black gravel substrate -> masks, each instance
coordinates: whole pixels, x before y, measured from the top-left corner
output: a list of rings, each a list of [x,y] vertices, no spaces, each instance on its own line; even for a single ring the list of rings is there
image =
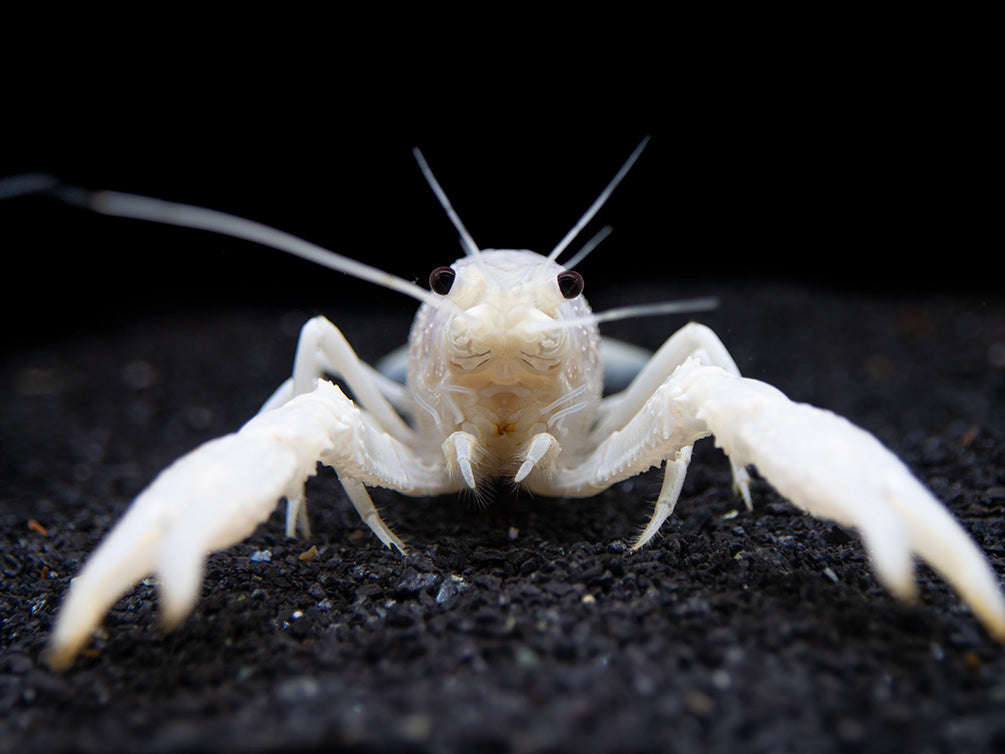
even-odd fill
[[[353,513],[330,471],[309,484],[313,538],[298,542],[284,538],[281,509],[247,541],[210,558],[202,599],[184,627],[164,637],[157,629],[155,587],[142,583],[112,610],[88,652],[64,675],[49,671],[40,656],[58,604],[76,570],[131,499],[169,461],[200,442],[238,427],[289,371],[298,325],[308,312],[270,310],[167,314],[20,347],[0,364],[0,528],[3,534],[0,648],[0,749],[4,752],[487,752],[985,752],[1005,750],[1005,655],[940,579],[921,567],[921,603],[898,605],[877,585],[855,534],[799,513],[761,480],[754,483],[755,510],[747,513],[732,494],[727,463],[709,440],[699,444],[678,510],[652,548],[628,556],[625,544],[644,522],[660,478],[649,473],[585,502],[515,497],[502,486],[485,507],[464,499],[414,500],[376,490],[384,517],[412,548],[405,559],[383,549]],[[1002,411],[1005,382],[1005,304],[999,299],[943,294],[864,297],[784,285],[736,284],[717,287],[723,306],[707,316],[747,375],[768,380],[795,398],[836,410],[876,433],[948,504],[1002,573],[1005,569],[1005,462]],[[368,360],[404,340],[409,321],[395,312],[376,316],[337,307],[327,312]],[[609,331],[653,347],[684,321],[654,319],[612,327]],[[665,288],[641,285],[594,305],[667,298]]]

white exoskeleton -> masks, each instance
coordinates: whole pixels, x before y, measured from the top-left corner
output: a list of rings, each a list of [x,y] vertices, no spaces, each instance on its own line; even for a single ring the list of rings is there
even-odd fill
[[[467,255],[431,273],[429,290],[260,224],[205,209],[112,192],[82,192],[41,176],[24,176],[0,186],[0,196],[42,191],[105,213],[207,229],[263,243],[409,295],[422,302],[405,349],[390,355],[377,370],[360,361],[338,329],[325,318],[313,318],[302,329],[291,377],[239,431],[204,444],[165,469],[137,499],[73,581],[50,642],[49,661],[56,668],[67,668],[109,608],[138,580],[156,573],[164,625],[175,626],[191,612],[198,595],[206,555],[246,538],[284,496],[288,500],[286,532],[310,534],[302,490],[319,462],[333,467],[357,512],[385,545],[404,551],[404,542],[382,522],[366,487],[386,487],[415,497],[478,489],[486,478],[506,478],[536,494],[561,498],[586,497],[655,466],[664,466],[664,480],[650,520],[632,548],[647,544],[674,510],[696,440],[712,434],[731,461],[735,487],[750,508],[747,467],[752,464],[778,491],[806,512],[858,529],[879,579],[896,597],[909,598],[915,593],[914,556],[919,556],[951,583],[995,638],[1005,642],[1005,601],[991,565],[956,520],[889,450],[870,434],[831,412],[792,402],[770,385],[743,377],[713,331],[693,322],[676,333],[654,354],[600,337],[597,324],[605,320],[706,306],[706,301],[630,307],[594,314],[582,296],[583,280],[571,267],[599,241],[599,234],[566,266],[556,260],[593,216],[642,151],[644,141],[573,229],[547,257],[525,250],[478,250],[418,152],[419,164],[459,233]],[[605,375],[635,375],[622,391],[602,398]],[[337,376],[354,398],[323,377]],[[405,385],[389,376],[407,374]]]

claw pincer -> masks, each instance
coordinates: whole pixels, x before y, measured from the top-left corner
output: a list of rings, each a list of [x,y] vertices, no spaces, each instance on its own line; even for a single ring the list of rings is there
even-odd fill
[[[237,432],[205,443],[165,468],[137,498],[73,580],[52,635],[48,657],[52,667],[67,667],[105,614],[136,582],[156,574],[162,624],[169,629],[187,617],[197,601],[206,555],[244,540],[275,508],[279,497],[300,495],[305,480],[315,472],[318,460],[340,442],[348,427],[336,417],[352,405],[336,386],[320,382],[315,391],[251,419]]]

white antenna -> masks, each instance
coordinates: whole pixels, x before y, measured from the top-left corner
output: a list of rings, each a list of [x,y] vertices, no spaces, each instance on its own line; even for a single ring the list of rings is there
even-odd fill
[[[718,308],[718,299],[711,297],[639,304],[615,308],[599,312],[592,312],[587,314],[556,319],[545,322],[534,323],[531,327],[536,330],[565,329],[584,324],[608,322],[615,320],[712,310]]]
[[[446,194],[435,177],[418,147],[413,149],[413,154],[425,179],[454,226],[460,235],[461,244],[467,255],[474,258],[479,269],[486,280],[497,281],[481,255],[480,250],[462,222]]]
[[[48,194],[68,204],[84,207],[99,213],[209,231],[261,244],[406,295],[439,308],[458,308],[452,302],[409,281],[364,263],[331,251],[288,233],[257,222],[216,210],[117,191],[93,191],[62,183],[56,178],[43,174],[25,174],[0,180],[0,199],[35,193]]]
[[[585,225],[593,218],[634,164],[646,146],[650,137],[646,136],[598,197],[579,220],[548,256],[548,260],[555,260],[575,238]]]
[[[608,225],[600,229],[567,263],[562,263],[566,270],[571,270],[586,258],[612,231],[612,227]]]
[[[468,255],[477,256],[480,250],[463,224],[459,216],[452,206],[449,199],[432,172],[418,147],[413,149],[413,154],[425,179],[432,190],[454,226],[460,235],[462,247]]]

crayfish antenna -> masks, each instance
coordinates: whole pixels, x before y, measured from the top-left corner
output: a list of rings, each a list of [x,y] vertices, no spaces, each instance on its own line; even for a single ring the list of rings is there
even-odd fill
[[[466,254],[474,258],[484,278],[498,282],[489,268],[481,257],[481,251],[464,225],[445,192],[439,183],[421,152],[418,148],[413,148],[413,154],[425,179],[460,236],[461,244]]]
[[[53,176],[43,173],[27,173],[0,179],[0,200],[32,195],[43,195],[102,214],[208,231],[260,244],[405,295],[438,308],[457,309],[453,303],[409,281],[367,264],[324,248],[286,232],[261,223],[216,210],[129,193],[109,190],[91,190],[68,184]]]
[[[556,260],[587,224],[591,221],[635,163],[648,143],[650,137],[646,136],[636,148],[605,188],[597,198],[552,251],[547,258],[552,261]]]

